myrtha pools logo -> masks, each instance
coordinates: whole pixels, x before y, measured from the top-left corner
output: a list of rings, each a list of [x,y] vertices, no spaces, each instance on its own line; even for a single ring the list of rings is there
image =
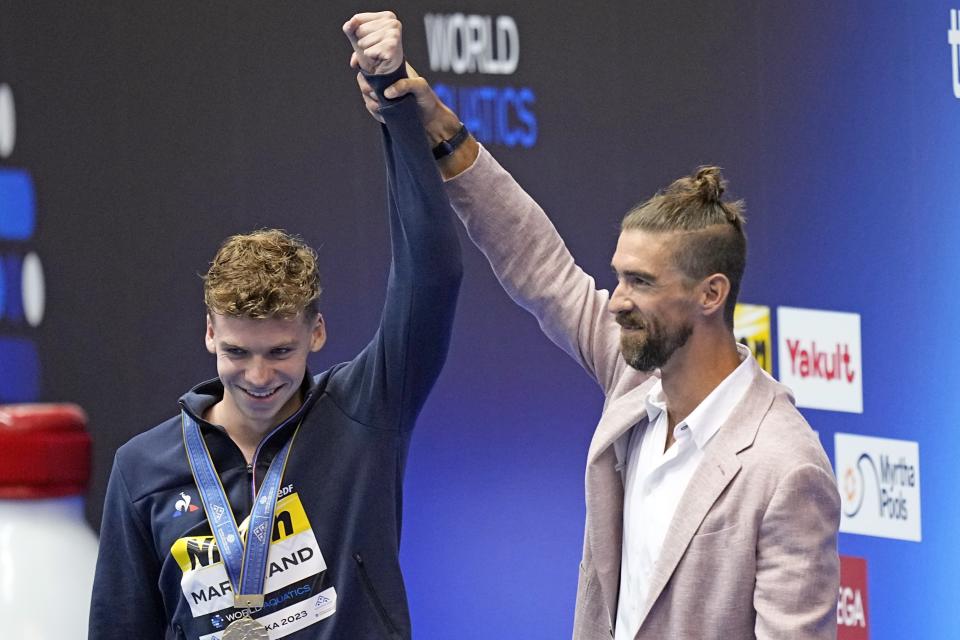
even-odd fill
[[[869,437],[838,433],[835,437],[835,462],[841,494],[842,510],[840,530],[845,532],[916,541],[921,541],[919,452],[916,442]]]

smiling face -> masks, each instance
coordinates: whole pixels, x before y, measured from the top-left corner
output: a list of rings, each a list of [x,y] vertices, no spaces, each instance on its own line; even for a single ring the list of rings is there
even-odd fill
[[[616,315],[616,320],[621,327],[621,351],[626,362],[635,369],[646,372],[665,366],[678,351],[684,347],[693,332],[693,320],[697,309],[694,283],[675,265],[674,252],[677,234],[670,232],[657,233],[634,229],[621,232],[611,264],[619,282],[609,302],[609,310]]]
[[[306,320],[302,312],[294,317],[257,319],[212,313],[208,314],[205,340],[208,351],[216,356],[218,375],[224,387],[224,395],[220,405],[220,419],[224,427],[238,426],[263,434],[279,424],[296,411],[302,401],[299,392],[306,370],[308,353],[321,349],[325,341],[325,331],[322,317],[318,314],[311,314],[311,320]]]

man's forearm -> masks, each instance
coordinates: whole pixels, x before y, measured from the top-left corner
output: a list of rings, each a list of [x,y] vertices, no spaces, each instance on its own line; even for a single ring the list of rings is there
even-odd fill
[[[471,134],[454,152],[441,158],[436,162],[444,180],[450,180],[472,166],[479,154],[479,144]],[[428,121],[424,121],[424,128],[432,149],[433,148],[456,135],[461,125],[461,121],[454,112],[437,100],[440,106],[433,111],[433,117]],[[427,117],[426,112],[422,111],[425,118]]]
[[[453,153],[443,158],[438,161],[438,167],[444,180],[449,180],[455,177],[473,165],[479,154],[479,145],[471,134],[466,141]]]

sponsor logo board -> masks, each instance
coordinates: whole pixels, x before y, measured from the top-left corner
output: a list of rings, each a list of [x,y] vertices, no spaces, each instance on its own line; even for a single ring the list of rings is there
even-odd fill
[[[799,407],[858,413],[863,412],[862,387],[862,365],[859,314],[831,311],[778,307],[777,312],[778,336],[778,368],[780,381],[792,389]]]
[[[770,307],[750,304],[738,303],[735,308],[734,317],[734,334],[737,341],[750,349],[760,366],[766,371],[772,375],[773,371],[773,347],[771,333],[771,320]]]
[[[837,433],[835,437],[835,465],[841,496],[841,532],[921,542],[921,513],[919,447],[917,442]]]
[[[867,587],[867,563],[865,559],[840,555],[841,570],[837,609],[838,640],[868,640],[869,633]]]

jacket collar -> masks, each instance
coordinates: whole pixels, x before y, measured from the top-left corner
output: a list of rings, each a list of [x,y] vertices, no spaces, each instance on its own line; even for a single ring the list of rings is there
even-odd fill
[[[742,468],[737,455],[753,444],[761,422],[779,391],[785,388],[758,369],[744,396],[705,448],[705,455],[690,482],[668,530],[661,554],[655,566],[648,600],[640,618],[645,619],[656,600],[665,587],[694,535],[715,501]],[[624,493],[620,465],[626,454],[617,451],[625,441],[625,435],[633,425],[644,428],[647,417],[645,408],[638,416],[637,407],[645,407],[645,397],[657,379],[650,379],[611,403],[598,425],[588,456],[586,484],[588,517],[587,532],[593,566],[597,573],[602,595],[610,613],[616,611],[622,546],[623,505]]]
[[[224,394],[224,386],[219,378],[213,378],[197,384],[179,398],[178,405],[202,426],[210,426],[223,430],[217,425],[211,425],[202,419],[203,413],[214,404],[222,399]],[[329,371],[314,377],[307,369],[300,387],[300,391],[303,397],[303,401],[294,415],[299,416],[306,412],[309,408],[322,394],[329,376]]]

